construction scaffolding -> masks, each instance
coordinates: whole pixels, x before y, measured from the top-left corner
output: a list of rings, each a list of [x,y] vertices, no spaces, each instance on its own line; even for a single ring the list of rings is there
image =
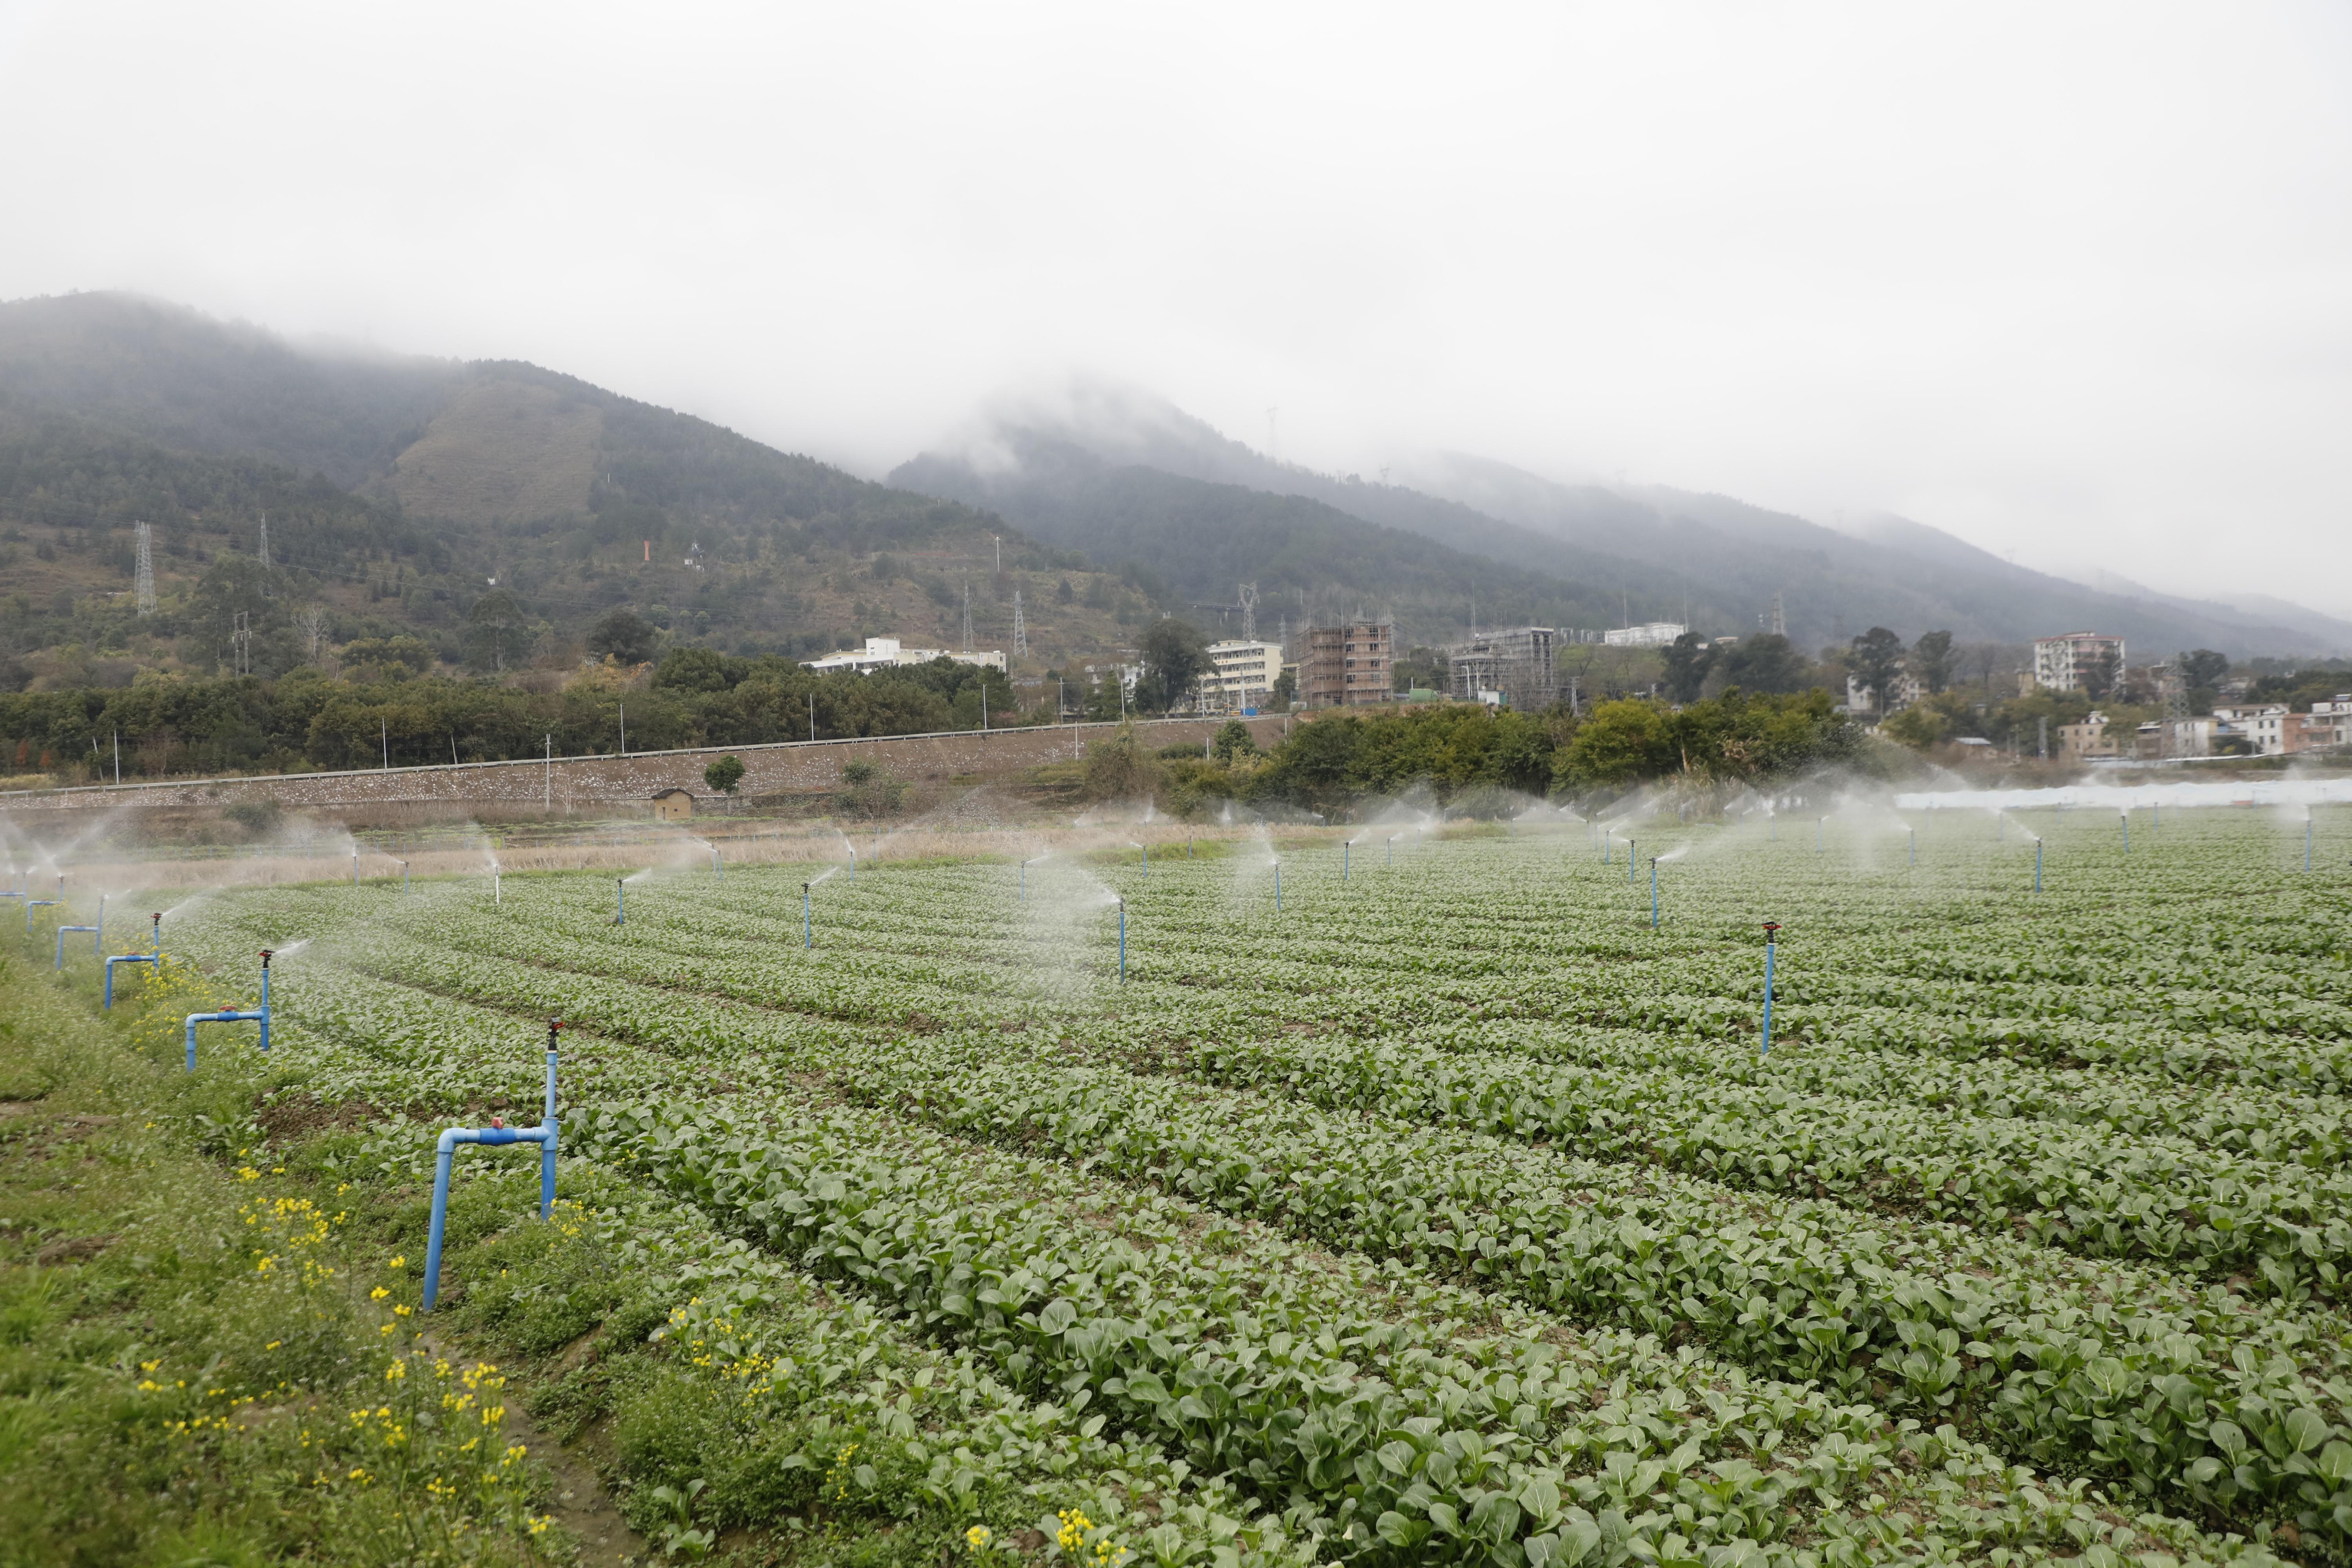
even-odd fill
[[[1550,627],[1521,626],[1482,633],[1448,649],[1454,697],[1458,700],[1487,702],[1526,711],[1540,711],[1552,706],[1559,699],[1559,680],[1556,653],[1558,632]]]

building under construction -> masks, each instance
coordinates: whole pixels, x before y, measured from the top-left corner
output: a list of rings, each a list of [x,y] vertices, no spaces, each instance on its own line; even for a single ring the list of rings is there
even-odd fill
[[[1377,704],[1393,701],[1393,625],[1385,621],[1355,621],[1329,626],[1310,626],[1305,634],[1305,647],[1299,662],[1299,700],[1309,709]]]
[[[1542,711],[1558,700],[1559,682],[1555,650],[1558,635],[1554,628],[1524,626],[1483,633],[1449,648],[1453,692],[1455,700],[1504,705],[1523,711]]]

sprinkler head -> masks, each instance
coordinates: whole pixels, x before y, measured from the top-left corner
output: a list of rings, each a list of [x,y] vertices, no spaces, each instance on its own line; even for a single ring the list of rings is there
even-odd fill
[[[1774,934],[1781,928],[1779,922],[1767,921],[1764,926],[1769,946],[1774,942]]]
[[[265,970],[268,968],[274,951],[266,949],[259,952],[260,962]]]
[[[563,1026],[563,1022],[559,1018],[550,1018],[548,1026],[550,1047],[553,1047],[561,1030]]]

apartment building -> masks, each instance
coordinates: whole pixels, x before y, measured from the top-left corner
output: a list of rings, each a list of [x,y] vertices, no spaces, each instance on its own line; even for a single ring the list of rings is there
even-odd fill
[[[1264,708],[1270,702],[1272,689],[1284,667],[1284,650],[1281,643],[1259,640],[1230,640],[1210,644],[1207,650],[1213,668],[1202,679],[1202,704],[1204,711],[1251,713]]]
[[[2082,689],[2085,679],[2094,669],[2104,670],[2111,681],[2121,681],[2127,665],[2125,638],[2090,632],[2074,632],[2037,640],[2034,645],[2033,683],[2042,689],[2068,692]]]

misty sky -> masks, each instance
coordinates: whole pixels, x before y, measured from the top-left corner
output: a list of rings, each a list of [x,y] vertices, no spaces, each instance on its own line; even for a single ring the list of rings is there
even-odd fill
[[[152,5],[0,3],[0,296],[128,287],[282,329],[417,353],[527,358],[875,475],[960,424],[988,394],[1090,374],[1153,387],[1255,447],[1277,405],[1282,457],[1366,474],[1412,448],[1455,446],[1554,474],[1717,489],[1830,521],[1890,509],[2050,569],[2108,568],[2176,592],[2268,591],[2352,616],[2352,8],[2342,5],[1279,6]]]

